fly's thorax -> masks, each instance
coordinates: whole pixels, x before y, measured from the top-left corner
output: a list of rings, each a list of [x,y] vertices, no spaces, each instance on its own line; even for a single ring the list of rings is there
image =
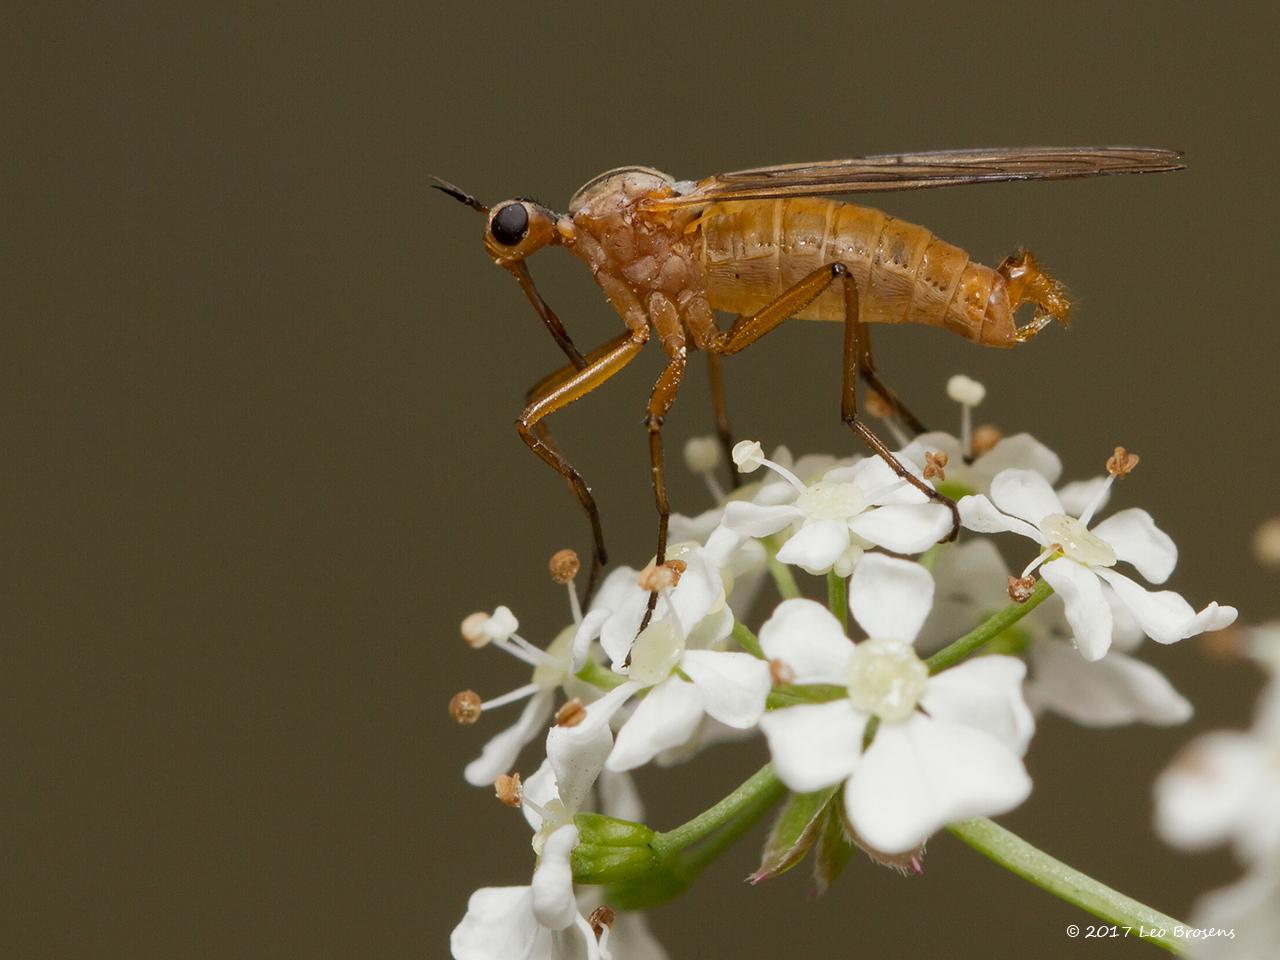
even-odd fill
[[[627,317],[628,309],[619,299],[648,304],[655,293],[676,305],[687,301],[691,290],[701,289],[702,275],[684,228],[697,213],[684,209],[656,211],[644,208],[644,200],[671,196],[677,187],[672,177],[646,168],[626,168],[600,176],[575,193],[570,206],[574,237],[570,249],[591,267],[592,272],[620,313]],[[633,296],[619,296],[623,284]]]

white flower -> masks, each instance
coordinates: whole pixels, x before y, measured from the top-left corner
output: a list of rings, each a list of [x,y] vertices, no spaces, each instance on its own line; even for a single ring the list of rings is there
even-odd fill
[[[1275,680],[1264,693],[1257,719],[1249,732],[1218,731],[1204,735],[1191,742],[1157,780],[1155,787],[1157,829],[1168,842],[1188,849],[1203,849],[1230,841],[1238,857],[1245,863],[1266,859],[1280,859],[1280,687]]]
[[[586,707],[584,719],[572,727],[554,727],[548,737],[549,753],[555,740],[586,741],[609,737],[609,723],[620,708],[642,691],[646,693],[619,732],[608,761],[609,770],[626,771],[647,763],[658,754],[687,744],[707,716],[737,730],[754,727],[763,711],[771,683],[768,665],[749,654],[713,649],[727,638],[734,620],[726,604],[718,564],[703,548],[689,547],[677,551],[686,566],[674,588],[663,592],[648,626],[638,633],[650,595],[637,584],[634,571],[626,580],[616,571],[601,588],[602,599],[614,607],[607,615],[587,615],[579,632],[579,638],[598,632],[605,651],[613,658],[614,669],[628,680]]]
[[[1061,599],[1052,596],[1011,630],[1022,637],[1030,672],[1023,691],[1030,707],[1036,711],[1050,710],[1084,726],[1109,727],[1139,722],[1160,725],[1183,723],[1191,716],[1192,707],[1158,670],[1130,655],[1146,636],[1108,586],[1105,591],[1114,617],[1113,646],[1101,660],[1087,661],[1078,655]],[[932,569],[936,585],[935,602],[916,647],[931,653],[1008,606],[1007,581],[1009,570],[991,540],[981,539],[966,544],[945,546],[938,554]]]
[[[1195,931],[1206,931],[1202,938],[1186,943],[1186,954],[1196,960],[1269,960],[1275,956],[1276,947],[1280,940],[1280,861],[1255,869],[1238,882],[1204,896],[1195,904],[1190,922]]]
[[[878,456],[827,470],[820,479],[806,485],[782,464],[755,455],[745,462],[764,464],[784,479],[788,486],[763,485],[753,502],[731,501],[726,505],[723,526],[744,536],[766,537],[792,527],[796,528],[778,552],[777,559],[819,575],[835,568],[840,575],[848,575],[863,550],[876,545],[897,553],[918,553],[933,545],[951,529],[950,512],[942,505],[930,502],[922,492],[896,475]]]
[[[1101,584],[1107,583],[1150,638],[1166,644],[1230,625],[1236,619],[1236,608],[1212,603],[1197,613],[1182,596],[1171,591],[1150,592],[1112,568],[1120,560],[1130,563],[1151,583],[1163,583],[1173,571],[1177,558],[1176,547],[1144,510],[1133,508],[1116,513],[1090,530],[1089,521],[1115,477],[1106,478],[1093,504],[1077,517],[1067,516],[1062,501],[1043,476],[1030,470],[1003,470],[992,482],[990,499],[982,494],[964,497],[958,505],[965,528],[980,532],[1015,532],[1034,540],[1043,551],[1023,572],[1024,578],[1037,568],[1063,600],[1067,617],[1082,656],[1092,661],[1101,658],[1111,646],[1114,619]]]
[[[490,615],[472,615],[467,622],[473,645],[495,647],[533,668],[530,682],[507,693],[482,701],[482,711],[528,699],[516,723],[491,738],[484,747],[480,756],[466,766],[464,773],[466,781],[475,786],[490,787],[496,777],[511,770],[523,748],[545,730],[552,715],[557,690],[564,687],[569,695],[588,699],[594,696],[594,689],[575,679],[574,674],[586,661],[589,650],[589,640],[576,638],[579,626],[572,624],[565,628],[544,651],[518,635],[518,621],[507,607],[501,605]]]
[[[851,578],[849,610],[870,639],[854,645],[827,609],[809,600],[785,600],[761,629],[760,642],[767,656],[788,665],[798,684],[836,684],[849,694],[831,702],[781,708],[761,719],[779,778],[792,790],[809,793],[845,780],[843,800],[852,827],[871,847],[888,854],[911,851],[939,828],[956,820],[1005,812],[1025,800],[1032,786],[1021,761],[1035,724],[1020,694],[1025,665],[1013,658],[992,656],[974,659],[932,677],[911,646],[932,606],[933,582],[926,569],[914,563],[871,553],[857,566]],[[880,720],[873,742],[863,751],[865,728],[873,716]]]
[[[554,831],[545,842],[540,860],[529,885],[478,889],[469,900],[466,914],[449,939],[454,960],[509,960],[514,957],[535,960],[596,960],[602,956],[591,926],[579,911],[574,893],[570,856],[578,838],[578,828],[568,824]]]

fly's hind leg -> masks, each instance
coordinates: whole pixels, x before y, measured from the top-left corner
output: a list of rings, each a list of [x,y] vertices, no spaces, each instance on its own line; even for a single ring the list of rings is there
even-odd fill
[[[734,442],[724,398],[719,354],[712,350],[707,350],[709,373],[709,380],[717,432],[728,470],[730,487],[735,490],[741,483],[740,475],[733,465],[732,452]]]
[[[579,472],[566,459],[552,439],[544,418],[590,392],[625,366],[642,348],[646,340],[629,332],[592,351],[586,357],[587,365],[580,369],[573,365],[562,368],[541,380],[528,391],[525,409],[515,423],[521,438],[534,453],[563,477],[585,512],[591,525],[593,540],[592,562],[583,598],[583,606],[589,604],[599,581],[607,557],[599,512],[589,487]]]
[[[845,329],[843,359],[841,412],[842,420],[905,481],[934,501],[947,506],[952,516],[952,529],[946,540],[955,540],[959,530],[959,514],[955,502],[938,492],[902,465],[885,444],[857,415],[856,388],[862,350],[860,332],[866,328],[859,321],[859,296],[854,278],[848,267],[840,262],[818,268],[754,315],[741,317],[717,345],[719,352],[732,355],[748,346],[806,307],[833,283],[842,283],[845,303]]]
[[[919,418],[907,408],[894,391],[883,382],[876,372],[871,349],[869,324],[859,323],[858,350],[857,360],[858,370],[870,389],[888,406],[891,414],[899,417],[915,435],[927,432],[927,428]]]
[[[1017,330],[1016,336],[1019,341],[1030,340],[1054,318],[1067,327],[1070,323],[1071,303],[1064,285],[1043,270],[1034,256],[1029,251],[1023,250],[1016,255],[1008,257],[998,266],[997,271],[1005,280],[1011,310],[1016,311],[1019,306],[1030,302],[1037,308],[1032,321]]]

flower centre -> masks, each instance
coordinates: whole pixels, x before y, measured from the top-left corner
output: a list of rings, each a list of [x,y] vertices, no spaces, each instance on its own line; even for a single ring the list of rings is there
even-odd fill
[[[534,669],[531,681],[543,689],[554,689],[564,681],[569,670],[572,641],[576,632],[576,626],[571,624],[564,629],[546,649],[546,654],[555,660],[554,664],[550,662],[541,662]]]
[[[1051,514],[1041,520],[1038,527],[1047,545],[1058,545],[1065,556],[1087,566],[1111,567],[1117,563],[1115,552],[1107,542],[1090,532],[1082,521],[1062,514]]]
[[[654,685],[669,677],[686,648],[673,616],[668,616],[660,621],[650,624],[637,638],[631,650],[631,661],[628,675],[630,679],[647,686]]]
[[[865,500],[859,487],[851,482],[832,482],[820,480],[810,485],[797,497],[796,506],[809,517],[820,520],[850,520],[863,512],[866,506]]]
[[[851,702],[859,709],[879,716],[882,720],[892,722],[905,720],[914,712],[928,679],[928,669],[910,645],[895,640],[869,639],[856,645],[849,661],[847,674],[848,692]]]

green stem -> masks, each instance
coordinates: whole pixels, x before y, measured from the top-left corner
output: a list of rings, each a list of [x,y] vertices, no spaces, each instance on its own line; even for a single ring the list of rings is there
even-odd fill
[[[1175,954],[1182,953],[1182,946],[1172,931],[1186,925],[1128,897],[1052,857],[986,818],[952,824],[947,830],[998,864],[1054,895],[1110,923],[1125,928],[1127,934],[1145,939]]]
[[[740,808],[731,821],[704,843],[687,853],[679,860],[677,869],[682,876],[690,880],[716,859],[756,823],[784,794],[785,790],[779,780],[773,789],[763,790]]]
[[[1023,603],[1013,603],[989,618],[976,628],[940,650],[926,661],[931,673],[936,673],[965,659],[1021,619],[1053,593],[1053,588],[1042,578],[1037,583],[1028,600]]]
[[[669,831],[656,834],[651,845],[659,859],[664,859],[705,837],[727,822],[745,811],[753,810],[759,804],[770,805],[784,793],[785,789],[775,774],[771,763],[767,763],[731,793],[710,808],[681,825]]]
[[[827,574],[828,600],[828,605],[831,612],[841,624],[844,631],[848,633],[848,581],[832,571]]]
[[[774,580],[780,595],[785,599],[793,599],[801,596],[801,592],[790,568],[777,560],[776,555],[779,549],[775,535],[762,540],[766,550],[767,566]]]
[[[759,659],[766,659],[759,641],[753,632],[741,622],[735,621],[732,633],[734,640],[747,652]]]

